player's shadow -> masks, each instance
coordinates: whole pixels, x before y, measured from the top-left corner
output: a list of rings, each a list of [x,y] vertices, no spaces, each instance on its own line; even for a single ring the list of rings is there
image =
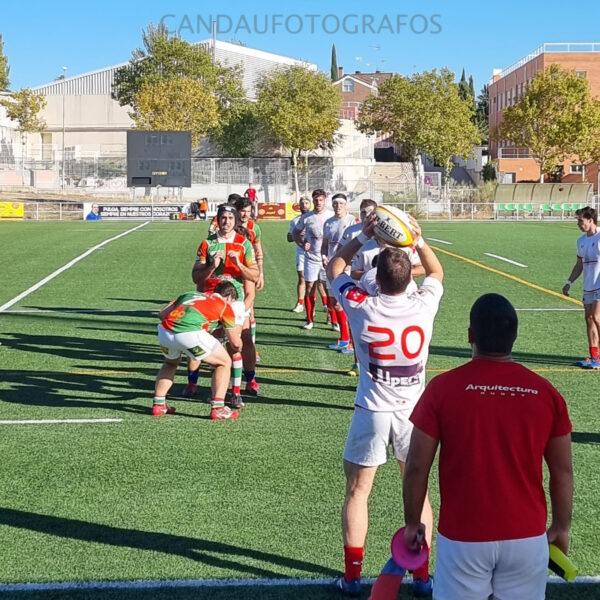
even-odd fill
[[[581,357],[526,352],[520,351],[515,351],[511,354],[516,362],[527,364],[538,364],[568,366],[574,366],[576,361],[581,359]],[[447,346],[431,345],[429,352],[430,356],[434,355],[460,358],[466,361],[472,359],[472,351],[470,347],[453,347]]]
[[[111,363],[125,363],[129,368],[140,363],[155,363],[161,355],[150,345],[119,341],[78,336],[46,335],[35,335],[23,333],[13,333],[4,338],[3,343],[11,349],[32,353],[39,361],[44,359],[39,356],[44,354],[58,356],[88,363],[88,368],[99,370],[98,364],[104,361]]]
[[[181,556],[192,561],[223,569],[246,573],[252,576],[275,578],[287,576],[290,569],[302,571],[311,575],[334,576],[336,572],[322,565],[290,557],[218,541],[213,541],[184,536],[108,526],[79,520],[22,511],[9,508],[0,508],[0,524],[22,530],[26,530],[75,540]]]
[[[575,443],[583,444],[600,445],[600,433],[596,432],[577,432],[573,431],[571,435],[572,442]]]
[[[159,308],[137,308],[133,310],[117,309],[99,309],[86,307],[58,306],[36,306],[28,305],[22,308],[33,310],[38,310],[47,318],[50,313],[56,313],[61,315],[70,314],[92,315],[101,317],[106,316],[145,317],[157,314]],[[22,314],[29,317],[36,316],[36,313],[29,313],[23,312]],[[162,306],[167,305],[165,301]]]

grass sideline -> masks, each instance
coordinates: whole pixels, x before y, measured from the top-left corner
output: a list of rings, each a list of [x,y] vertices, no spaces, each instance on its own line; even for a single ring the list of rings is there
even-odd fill
[[[342,567],[339,515],[344,487],[340,456],[351,415],[355,381],[345,375],[350,359],[325,349],[335,338],[319,312],[313,332],[301,331],[302,317],[289,312],[295,301],[292,245],[285,242],[286,223],[264,224],[267,288],[258,298],[259,379],[265,395],[250,401],[238,423],[211,424],[206,404],[177,398],[185,380],[181,368],[172,402],[179,410],[173,418],[153,419],[148,416],[153,381],[160,364],[153,311],[191,285],[191,264],[207,226],[196,223],[153,223],[105,246],[0,315],[0,419],[124,418],[118,425],[2,426],[3,460],[0,470],[0,553],[2,582],[161,579],[332,578]],[[430,376],[467,361],[466,322],[472,300],[489,290],[503,293],[520,309],[575,309],[563,312],[519,311],[520,331],[515,357],[550,379],[567,398],[574,427],[576,493],[571,556],[583,575],[598,575],[600,520],[597,498],[600,431],[596,405],[599,374],[575,369],[570,365],[587,352],[581,307],[549,292],[559,290],[574,262],[577,231],[575,224],[507,223],[480,224],[424,223],[424,235],[453,244],[435,243],[446,271],[445,294],[436,323],[428,367]],[[11,223],[0,223],[2,278],[0,306],[92,246],[136,226],[130,223]],[[380,470],[371,502],[372,519],[365,562],[365,576],[375,576],[387,558],[390,537],[402,521],[398,469],[391,463]],[[231,588],[206,590],[122,591],[19,593],[18,598],[142,598],[231,597]],[[325,586],[285,589],[255,588],[234,588],[238,598],[279,598],[296,597],[329,598],[333,593]],[[597,598],[599,585],[550,586],[548,598]],[[488,252],[528,265],[526,269],[484,255]],[[440,504],[436,483],[432,483],[433,505]]]

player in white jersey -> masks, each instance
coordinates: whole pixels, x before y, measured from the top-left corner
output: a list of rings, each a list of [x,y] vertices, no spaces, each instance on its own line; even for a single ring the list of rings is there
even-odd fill
[[[300,313],[304,311],[305,286],[304,273],[305,254],[303,249],[300,246],[296,245],[296,251],[295,262],[298,279],[297,288],[297,304],[292,310],[292,312]],[[301,216],[310,211],[310,200],[304,197],[300,199],[299,206],[300,214],[292,219],[287,235],[287,242],[294,242],[293,232]]]
[[[326,192],[321,189],[317,189],[312,192],[313,204],[313,210],[302,215],[292,233],[295,243],[305,251],[305,261],[304,276],[306,288],[305,305],[307,321],[303,328],[309,330],[313,328],[316,293],[320,273],[323,268],[321,249],[323,237],[323,227],[326,220],[334,214],[326,208]]]
[[[350,226],[357,224],[358,220],[347,212],[347,198],[342,192],[333,196],[332,201],[334,216],[329,218],[324,224],[322,249],[321,249],[324,267],[328,264],[329,259],[336,253],[345,230]],[[340,332],[340,339],[335,343],[328,347],[334,350],[342,350],[351,348],[350,333],[347,318],[340,305],[334,297],[328,284],[324,270],[320,275],[322,282],[327,286],[329,312],[333,329]]]
[[[349,319],[360,366],[360,378],[355,400],[355,411],[344,451],[344,468],[346,476],[346,497],[342,513],[342,521],[345,559],[345,574],[336,581],[336,587],[345,594],[354,595],[360,592],[360,575],[368,524],[368,500],[378,467],[386,462],[389,444],[403,471],[412,429],[409,417],[424,388],[425,369],[435,316],[442,294],[443,269],[438,259],[422,238],[420,228],[416,221],[411,220],[418,252],[426,277],[416,292],[406,295],[406,289],[411,279],[411,264],[405,252],[398,248],[385,248],[378,257],[377,272],[378,296],[370,296],[344,272],[354,256],[373,234],[376,220],[374,216],[368,219],[360,235],[346,244],[329,263],[327,273],[333,289]],[[419,581],[420,590],[430,582],[427,563],[414,572],[414,579]],[[422,521],[430,532],[434,523],[431,508],[427,498],[423,510]]]
[[[584,233],[577,241],[577,259],[570,275],[562,290],[563,294],[568,296],[572,284],[583,272],[583,300],[589,348],[589,357],[577,362],[577,366],[588,369],[600,369],[599,347],[600,343],[600,232],[597,226],[597,211],[589,206],[576,211],[578,228]]]

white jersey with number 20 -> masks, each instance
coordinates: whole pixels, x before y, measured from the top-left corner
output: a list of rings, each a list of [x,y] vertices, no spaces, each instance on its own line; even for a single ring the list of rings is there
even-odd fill
[[[417,291],[409,294],[371,296],[362,289],[348,276],[343,274],[337,277],[332,283],[333,289],[349,320],[360,370],[360,377],[354,404],[370,411],[405,411],[411,413],[425,386],[425,369],[433,328],[433,323],[443,292],[442,284],[436,278],[426,277]]]

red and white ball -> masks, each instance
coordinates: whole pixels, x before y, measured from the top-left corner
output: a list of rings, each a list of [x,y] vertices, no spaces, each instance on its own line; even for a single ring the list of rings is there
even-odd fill
[[[375,236],[383,242],[392,246],[400,247],[411,246],[414,242],[414,236],[407,213],[393,206],[379,206],[374,210],[377,217],[377,223],[375,229]]]

